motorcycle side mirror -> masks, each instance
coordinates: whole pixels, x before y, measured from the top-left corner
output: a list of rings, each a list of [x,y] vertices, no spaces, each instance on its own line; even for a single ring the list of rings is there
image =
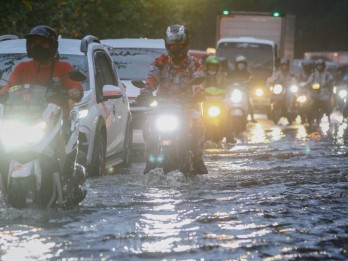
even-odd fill
[[[145,87],[145,83],[143,81],[139,80],[132,80],[131,83],[135,86],[141,89]]]
[[[78,70],[73,70],[68,73],[69,78],[75,81],[82,82],[86,80],[87,78],[87,76],[85,74]]]
[[[204,82],[206,78],[205,76],[198,76],[200,77],[196,77],[192,80],[191,84],[192,82],[192,85],[198,85]]]

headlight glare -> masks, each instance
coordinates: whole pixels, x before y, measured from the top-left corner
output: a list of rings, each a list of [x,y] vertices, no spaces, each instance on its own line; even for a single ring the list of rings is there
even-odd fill
[[[216,117],[221,114],[219,113],[221,112],[219,107],[217,106],[213,106],[209,107],[208,111],[208,115],[211,117]]]
[[[241,91],[236,89],[234,91],[233,89],[231,96],[231,100],[233,103],[237,103],[241,102],[242,98],[242,96],[243,96]]]
[[[176,130],[179,124],[179,122],[176,116],[172,115],[160,115],[156,120],[156,125],[159,131],[164,132],[168,132]]]
[[[273,88],[273,93],[277,95],[282,93],[283,89],[282,85],[278,84],[276,84]]]

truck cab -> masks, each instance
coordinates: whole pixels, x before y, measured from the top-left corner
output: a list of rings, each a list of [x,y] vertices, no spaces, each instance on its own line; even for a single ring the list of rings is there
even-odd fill
[[[234,69],[234,62],[236,58],[241,55],[245,56],[248,61],[248,68],[251,72],[253,76],[249,86],[249,92],[254,104],[255,109],[264,112],[269,106],[269,101],[270,93],[266,85],[267,78],[271,76],[275,69],[277,57],[277,45],[272,41],[247,37],[239,37],[235,38],[221,38],[217,43],[216,50],[217,56],[226,58],[230,69]]]

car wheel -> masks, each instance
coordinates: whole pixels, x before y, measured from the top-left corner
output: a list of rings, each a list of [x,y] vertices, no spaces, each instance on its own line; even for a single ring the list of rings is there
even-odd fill
[[[106,171],[106,164],[105,160],[106,154],[106,137],[101,127],[99,127],[95,137],[95,140],[93,150],[92,161],[88,169],[88,172],[89,176],[101,176],[105,175]]]
[[[132,163],[132,152],[133,134],[133,126],[132,121],[130,118],[127,124],[127,126],[125,140],[124,149],[123,164],[122,162],[123,167],[127,168],[131,167]]]

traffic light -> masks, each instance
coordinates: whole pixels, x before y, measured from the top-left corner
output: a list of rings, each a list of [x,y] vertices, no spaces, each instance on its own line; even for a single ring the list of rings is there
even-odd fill
[[[275,17],[279,17],[280,15],[280,13],[276,11],[275,12],[274,11],[272,15]]]
[[[225,15],[229,15],[231,13],[230,10],[224,9],[226,10],[222,10],[222,14]]]

